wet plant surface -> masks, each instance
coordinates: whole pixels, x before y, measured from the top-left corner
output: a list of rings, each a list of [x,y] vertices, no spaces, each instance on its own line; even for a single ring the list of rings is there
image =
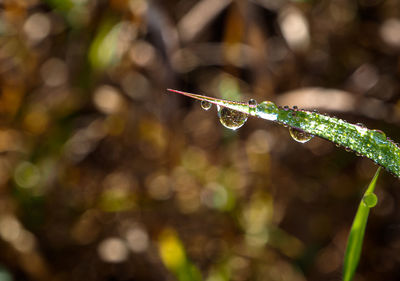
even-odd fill
[[[345,150],[352,143],[343,143],[339,149],[332,143],[316,136],[302,144],[292,138],[306,140],[308,136],[299,131],[254,116],[260,106],[266,119],[295,119],[315,110],[357,125],[357,129],[369,128],[373,139],[400,141],[399,84],[398,58],[400,49],[398,1],[337,1],[303,2],[295,1],[143,1],[54,0],[14,1],[0,1],[0,280],[295,280],[340,280],[347,239],[357,207],[361,203],[371,207],[376,203],[372,194],[363,195],[377,168],[373,161]],[[378,201],[370,211],[360,262],[354,280],[400,280],[398,262],[400,181],[382,169],[375,191]],[[166,92],[170,88],[241,102],[236,105],[250,108],[246,114],[238,114],[209,104]],[[242,127],[231,131],[219,123],[221,117],[229,127]],[[282,116],[268,112],[275,104]]]

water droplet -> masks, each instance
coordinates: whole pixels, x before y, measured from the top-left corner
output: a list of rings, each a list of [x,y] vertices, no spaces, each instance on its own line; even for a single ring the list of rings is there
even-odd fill
[[[289,106],[286,105],[283,107],[284,111],[288,111],[289,110]]]
[[[248,115],[244,113],[227,108],[218,106],[218,116],[222,125],[230,129],[235,130],[239,128],[244,125],[248,118]]]
[[[378,129],[375,129],[371,131],[376,135],[381,137],[382,138],[386,139],[386,134],[382,131]]]
[[[351,152],[353,150],[347,147],[345,147],[345,151],[347,152]]]
[[[278,107],[273,103],[269,101],[264,101],[260,103],[257,106],[255,110],[258,117],[268,120],[275,121],[277,121],[278,117],[279,109],[281,107]]]
[[[258,107],[257,101],[253,99],[250,99],[248,102],[249,109],[249,113],[254,116],[255,116],[257,109],[257,105]]]
[[[373,193],[368,193],[364,195],[362,201],[367,207],[371,208],[377,205],[378,200],[377,196]]]
[[[297,106],[293,106],[293,110],[297,111],[298,109],[298,107]]]
[[[248,102],[249,107],[252,108],[253,108],[257,107],[257,101],[254,99],[250,99]]]
[[[356,123],[356,125],[362,127],[362,128],[366,128],[366,126],[362,123]]]
[[[203,100],[202,99],[201,104],[202,109],[207,110],[209,110],[211,108],[212,104],[209,102],[205,100]]]
[[[290,126],[289,130],[291,137],[298,142],[303,143],[307,142],[313,138],[313,135],[310,134],[298,129],[291,127]]]

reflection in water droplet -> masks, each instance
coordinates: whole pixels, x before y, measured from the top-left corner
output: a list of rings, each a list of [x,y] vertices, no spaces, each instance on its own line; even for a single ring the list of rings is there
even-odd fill
[[[221,124],[230,129],[235,130],[239,128],[244,125],[248,118],[248,115],[244,113],[227,108],[218,106],[218,116],[220,120]]]
[[[313,138],[313,135],[310,134],[298,129],[291,127],[290,126],[289,130],[291,137],[298,142],[303,143],[307,142]]]
[[[356,123],[357,126],[364,128],[367,127],[362,123]]]
[[[378,201],[378,200],[377,196],[373,193],[368,193],[364,195],[362,200],[365,205],[370,208],[375,207]]]
[[[202,109],[207,110],[209,110],[211,108],[212,104],[209,102],[205,100],[203,100],[202,99],[201,104]]]

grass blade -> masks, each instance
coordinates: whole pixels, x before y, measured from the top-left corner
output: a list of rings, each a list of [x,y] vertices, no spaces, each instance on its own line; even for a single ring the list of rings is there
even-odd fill
[[[369,185],[360,203],[355,217],[352,226],[348,239],[344,260],[343,271],[343,281],[351,281],[358,265],[361,253],[364,235],[367,223],[367,221],[370,209],[376,205],[377,199],[374,193],[373,193],[381,168],[379,167]]]

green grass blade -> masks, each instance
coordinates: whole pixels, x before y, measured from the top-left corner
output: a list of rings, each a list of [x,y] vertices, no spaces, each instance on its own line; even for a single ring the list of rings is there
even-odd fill
[[[343,272],[343,281],[351,281],[358,265],[361,253],[364,235],[367,223],[367,221],[370,209],[376,205],[377,200],[375,194],[373,193],[381,168],[379,167],[369,185],[360,203],[355,217],[352,226],[348,239],[347,246],[344,259]]]
[[[399,178],[400,178],[400,146],[387,137],[384,132],[374,129],[369,129],[359,124],[352,124],[336,117],[332,117],[312,111],[300,110],[296,107],[290,108],[286,106],[280,107],[269,101],[258,103],[254,100],[252,105],[248,103],[226,100],[170,89],[168,91],[173,92],[222,107],[246,114],[246,119],[238,126],[226,126],[227,128],[236,129],[243,125],[249,115],[257,117],[283,125],[294,129],[302,134],[306,133],[309,137],[316,136],[323,138],[345,148],[349,151],[353,151],[372,160]],[[230,113],[228,121],[235,120],[237,116],[244,116]],[[299,140],[295,137],[298,142]]]

